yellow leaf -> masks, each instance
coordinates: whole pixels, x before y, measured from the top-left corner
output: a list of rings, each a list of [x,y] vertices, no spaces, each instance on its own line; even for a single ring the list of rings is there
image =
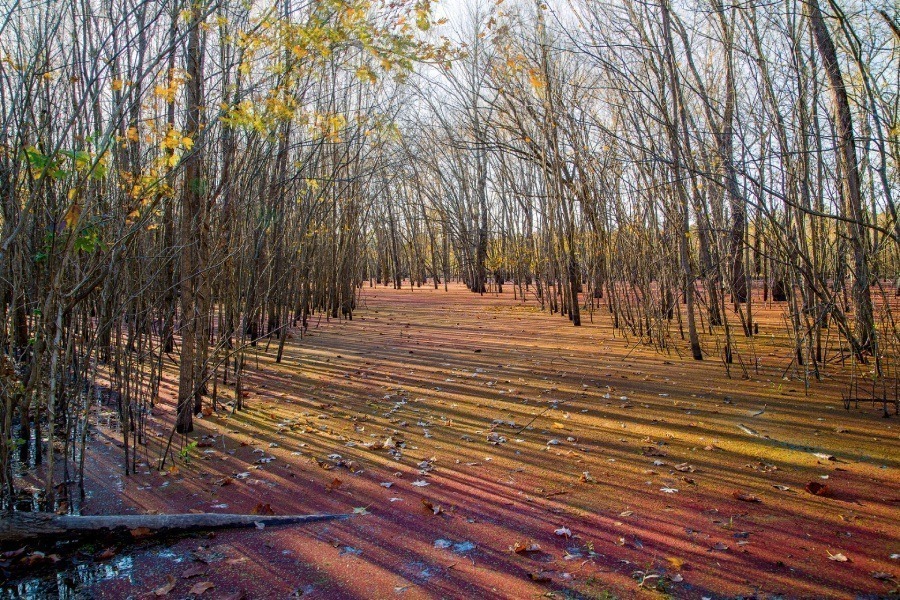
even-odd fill
[[[123,89],[124,85],[124,81],[121,79],[114,79],[112,82],[111,86],[113,91],[119,91]]]
[[[173,82],[171,86],[167,86],[159,85],[155,86],[154,91],[155,95],[163,98],[169,103],[174,102],[178,89],[179,85],[177,81]]]
[[[181,144],[185,149],[189,150],[193,147],[194,143],[193,139],[189,137],[186,136],[181,138]]]
[[[73,204],[70,208],[65,217],[65,221],[67,226],[72,229],[76,226],[80,216],[81,208],[79,204]]]
[[[377,77],[373,71],[367,66],[362,66],[356,70],[356,74],[358,78],[362,81],[373,83],[377,82]]]
[[[171,129],[167,133],[160,143],[162,147],[167,149],[174,150],[179,146],[181,142],[181,138],[180,134],[177,130]]]

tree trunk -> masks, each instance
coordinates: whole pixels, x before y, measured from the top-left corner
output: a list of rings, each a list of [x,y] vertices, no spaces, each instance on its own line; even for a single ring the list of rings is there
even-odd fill
[[[192,412],[195,388],[199,382],[194,379],[197,373],[198,345],[207,343],[198,333],[203,332],[199,322],[207,315],[198,315],[196,295],[200,288],[203,275],[203,265],[199,264],[200,253],[199,241],[203,228],[201,223],[203,212],[201,195],[204,187],[201,175],[201,159],[200,144],[197,144],[184,160],[185,164],[182,198],[182,209],[180,233],[182,247],[180,280],[181,296],[181,322],[182,344],[180,358],[179,382],[176,429],[180,433],[187,433],[193,430],[193,416]],[[188,33],[186,98],[187,106],[187,119],[185,135],[193,140],[198,136],[200,129],[200,109],[202,101],[202,61],[200,41],[200,7],[195,6],[192,10],[190,29]]]
[[[0,518],[0,545],[45,538],[59,539],[129,533],[138,530],[149,530],[155,534],[213,529],[270,526],[296,524],[345,519],[351,516],[346,514],[282,515],[250,515],[207,513],[195,514],[87,516],[59,515],[51,513],[36,513],[18,512]]]
[[[817,0],[809,0],[805,3],[813,36],[831,86],[835,113],[835,126],[839,144],[836,149],[844,177],[841,188],[844,201],[845,216],[853,221],[848,224],[850,241],[854,262],[853,301],[856,313],[855,325],[857,352],[872,352],[875,346],[875,326],[873,309],[869,285],[870,273],[866,248],[866,227],[862,204],[859,172],[849,100],[840,70],[837,53]]]

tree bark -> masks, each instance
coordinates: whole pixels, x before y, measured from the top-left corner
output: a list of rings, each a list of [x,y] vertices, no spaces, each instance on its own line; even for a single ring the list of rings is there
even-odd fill
[[[176,429],[179,433],[187,433],[193,430],[193,417],[192,413],[197,371],[197,345],[206,343],[201,334],[200,320],[207,316],[198,314],[196,296],[200,288],[203,269],[199,259],[200,255],[199,240],[203,230],[201,220],[204,212],[201,201],[203,183],[201,179],[201,154],[198,144],[184,160],[185,164],[180,232],[182,245],[180,282],[181,298],[181,323],[182,345],[180,359],[179,384]],[[200,41],[200,8],[195,6],[192,12],[190,29],[188,33],[187,66],[188,81],[186,87],[187,117],[185,136],[195,140],[200,130],[200,108],[202,101],[202,63]]]
[[[837,154],[843,168],[844,181],[842,187],[846,216],[854,222],[848,224],[849,234],[854,263],[853,302],[856,313],[855,322],[857,352],[872,352],[875,346],[875,326],[873,309],[869,285],[871,277],[866,248],[866,227],[862,204],[860,180],[850,105],[838,61],[837,53],[817,0],[807,0],[806,7],[813,36],[831,87],[835,113],[835,127],[838,138]]]
[[[207,513],[197,514],[88,516],[58,515],[51,513],[31,513],[19,512],[0,518],[0,545],[44,538],[71,538],[108,535],[146,529],[156,534],[213,529],[267,526],[298,524],[349,518],[348,514],[280,515],[250,515]]]

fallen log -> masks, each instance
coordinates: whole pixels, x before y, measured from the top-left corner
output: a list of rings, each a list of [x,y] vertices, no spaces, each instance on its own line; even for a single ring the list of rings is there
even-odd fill
[[[349,518],[349,514],[277,515],[249,515],[212,513],[156,515],[79,516],[37,512],[18,512],[0,516],[0,544],[15,543],[39,538],[60,537],[74,538],[92,535],[110,535],[130,533],[138,537],[156,534],[230,528],[275,526],[335,520]]]

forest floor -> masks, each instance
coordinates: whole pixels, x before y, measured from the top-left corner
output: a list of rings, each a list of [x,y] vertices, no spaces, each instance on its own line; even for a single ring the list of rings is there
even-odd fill
[[[605,314],[578,328],[506,293],[477,296],[456,285],[451,290],[366,288],[352,322],[312,318],[308,334],[289,339],[281,365],[274,362],[274,347],[249,361],[244,412],[225,410],[195,421],[197,446],[176,457],[174,467],[160,474],[153,466],[159,455],[149,451],[136,475],[122,476],[120,438],[108,429],[90,455],[87,513],[198,512],[249,513],[268,504],[276,514],[358,512],[348,521],[190,536],[138,549],[119,548],[107,553],[109,565],[80,574],[90,598],[188,596],[196,583],[211,583],[203,598],[663,598],[896,598],[900,573],[900,420],[867,403],[845,411],[837,382],[812,383],[808,393],[786,354],[772,343],[784,329],[780,308],[755,309],[762,324],[748,378],[728,378],[721,360],[661,354],[613,331]],[[169,436],[176,381],[170,377],[148,428],[159,440]],[[233,398],[233,388],[219,384],[219,400]],[[806,490],[810,483],[828,486],[820,496]],[[176,584],[165,592],[169,574]]]

